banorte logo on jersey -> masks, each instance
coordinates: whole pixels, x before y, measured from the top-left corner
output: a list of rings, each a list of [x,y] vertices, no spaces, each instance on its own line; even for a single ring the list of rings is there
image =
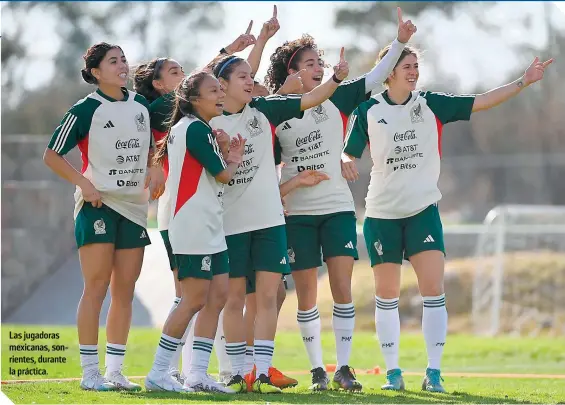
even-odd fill
[[[125,149],[130,149],[139,148],[141,147],[139,138],[132,138],[128,140],[122,140],[118,139],[116,142],[115,147],[116,150]]]

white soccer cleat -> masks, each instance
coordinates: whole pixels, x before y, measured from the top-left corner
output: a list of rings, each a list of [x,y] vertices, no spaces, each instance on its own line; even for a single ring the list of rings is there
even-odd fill
[[[224,385],[225,387],[230,382],[231,378],[232,377],[231,372],[222,372],[219,374],[218,381],[219,383]]]
[[[80,385],[80,388],[84,390],[103,391],[114,391],[118,388],[101,375],[100,370],[97,369],[93,371],[83,375]]]
[[[175,379],[181,384],[184,384],[185,379],[184,375],[181,374],[180,371],[174,368],[170,368],[172,369],[169,369],[169,375]]]
[[[184,387],[187,388],[187,387],[197,392],[222,393],[230,394],[234,394],[236,392],[230,388],[225,386],[221,383],[216,381],[207,374],[199,373],[190,373],[185,379]]]
[[[151,371],[145,379],[145,386],[147,391],[162,392],[194,392],[194,390],[185,387],[181,384],[167,372],[158,373]]]
[[[141,391],[142,387],[138,384],[131,382],[127,377],[122,374],[121,369],[116,371],[110,372],[106,371],[104,378],[108,381],[115,385],[118,390],[131,391]]]

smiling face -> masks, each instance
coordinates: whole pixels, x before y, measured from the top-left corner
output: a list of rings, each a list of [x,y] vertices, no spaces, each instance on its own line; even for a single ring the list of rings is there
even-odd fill
[[[289,69],[289,73],[293,74],[304,69],[300,76],[302,80],[304,91],[309,92],[322,83],[324,72],[324,63],[315,49],[306,49],[298,51],[298,56],[299,58],[296,64],[297,69]]]
[[[156,61],[155,67],[158,69],[154,74],[153,87],[161,94],[166,94],[172,92],[182,80],[185,75],[183,68],[176,60],[168,59],[163,62]]]
[[[129,66],[126,58],[121,49],[116,47],[109,50],[108,51],[100,63],[98,67],[91,69],[91,73],[97,80],[98,84],[109,86],[125,87],[127,83],[129,71]]]
[[[195,97],[192,103],[197,114],[208,121],[214,117],[222,115],[224,102],[226,94],[222,90],[219,81],[212,75],[208,74],[201,82],[198,91],[198,96]]]
[[[388,84],[389,88],[394,89],[408,91],[412,91],[416,89],[417,83],[419,76],[419,70],[418,57],[414,54],[408,54],[400,60],[388,79]]]
[[[227,98],[228,98],[239,104],[246,104],[252,101],[254,82],[253,78],[250,76],[252,71],[250,65],[244,60],[232,62],[226,68],[232,68],[225,78],[223,75],[219,79]]]

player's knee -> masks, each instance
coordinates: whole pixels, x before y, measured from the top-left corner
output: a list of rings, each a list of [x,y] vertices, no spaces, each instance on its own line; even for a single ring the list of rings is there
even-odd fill
[[[226,301],[225,307],[226,311],[238,311],[242,312],[245,305],[245,298],[246,297],[233,294],[228,294]]]
[[[98,301],[103,301],[106,295],[110,283],[110,279],[97,278],[95,279],[85,280],[84,286],[83,297],[84,298],[90,299]]]
[[[277,290],[274,291],[262,291],[256,293],[257,307],[257,313],[261,310],[277,310]]]

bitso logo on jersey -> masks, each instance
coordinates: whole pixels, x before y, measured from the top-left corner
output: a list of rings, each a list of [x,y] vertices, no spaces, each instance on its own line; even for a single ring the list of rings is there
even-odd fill
[[[259,121],[256,115],[252,119],[247,122],[246,128],[252,137],[255,137],[259,135],[263,132],[262,129],[259,124]]]
[[[147,131],[147,124],[143,113],[141,112],[135,116],[135,120],[137,127],[138,132],[143,132]]]
[[[421,104],[416,105],[418,106],[413,107],[410,113],[411,115],[411,122],[413,123],[424,122],[424,121],[422,113],[422,109]]]
[[[96,220],[93,225],[94,231],[96,235],[106,234],[105,223],[103,219],[98,219],[100,220]]]

